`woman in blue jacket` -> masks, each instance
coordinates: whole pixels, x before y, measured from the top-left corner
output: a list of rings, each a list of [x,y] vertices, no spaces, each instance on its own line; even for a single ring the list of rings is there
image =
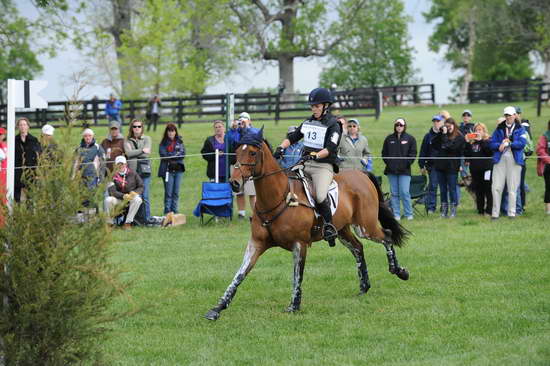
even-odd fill
[[[178,213],[179,192],[182,176],[185,171],[184,159],[185,155],[185,147],[183,142],[177,131],[177,127],[170,122],[166,127],[159,148],[159,153],[161,160],[158,175],[163,180],[165,192],[164,195],[164,214],[171,212]]]

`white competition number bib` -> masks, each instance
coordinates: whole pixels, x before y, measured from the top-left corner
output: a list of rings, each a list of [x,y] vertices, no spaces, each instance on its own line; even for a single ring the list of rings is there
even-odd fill
[[[301,131],[303,135],[304,146],[311,148],[318,149],[324,149],[324,144],[327,127],[323,125],[304,123],[301,128]]]

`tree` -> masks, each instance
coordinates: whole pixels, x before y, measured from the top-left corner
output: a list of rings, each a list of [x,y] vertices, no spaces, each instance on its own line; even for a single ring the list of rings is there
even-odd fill
[[[337,19],[330,20],[328,14],[328,3],[321,0],[304,1],[298,0],[284,0],[280,1],[272,0],[234,0],[230,4],[232,10],[238,17],[241,28],[251,48],[250,56],[255,56],[263,60],[277,62],[279,70],[279,78],[284,84],[286,93],[292,93],[294,89],[294,59],[300,57],[309,57],[324,56],[348,36],[359,11],[366,5],[367,0],[341,0],[331,4],[337,11]]]
[[[408,45],[408,37],[407,24],[411,19],[404,14],[404,7],[401,0],[373,0],[365,7],[359,9],[355,21],[356,25],[348,36],[329,52],[328,59],[330,66],[322,70],[321,77],[321,85],[328,87],[335,82],[339,87],[350,88],[356,88],[360,87],[404,84],[410,82],[414,72],[412,65],[413,54],[413,48]]]

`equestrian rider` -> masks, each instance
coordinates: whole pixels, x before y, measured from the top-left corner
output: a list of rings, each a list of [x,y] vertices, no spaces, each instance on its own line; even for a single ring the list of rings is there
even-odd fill
[[[304,173],[312,179],[315,190],[316,209],[324,219],[323,233],[324,239],[329,242],[329,246],[334,246],[337,231],[332,222],[332,215],[328,196],[328,188],[333,178],[333,174],[338,173],[337,158],[337,150],[342,134],[342,127],[328,109],[332,103],[332,94],[327,88],[316,88],[310,92],[308,100],[313,115],[301,124],[295,131],[287,136],[273,154],[275,158],[280,158],[287,147],[303,139],[304,148],[302,153],[304,164]]]

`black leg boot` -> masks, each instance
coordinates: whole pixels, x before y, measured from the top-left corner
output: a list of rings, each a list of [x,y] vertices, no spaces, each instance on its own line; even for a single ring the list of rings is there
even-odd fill
[[[332,215],[329,202],[327,197],[322,203],[317,203],[317,209],[319,213],[322,217],[324,221],[323,232],[324,240],[328,241],[330,247],[335,247],[335,240],[338,234],[336,229],[332,222]]]

